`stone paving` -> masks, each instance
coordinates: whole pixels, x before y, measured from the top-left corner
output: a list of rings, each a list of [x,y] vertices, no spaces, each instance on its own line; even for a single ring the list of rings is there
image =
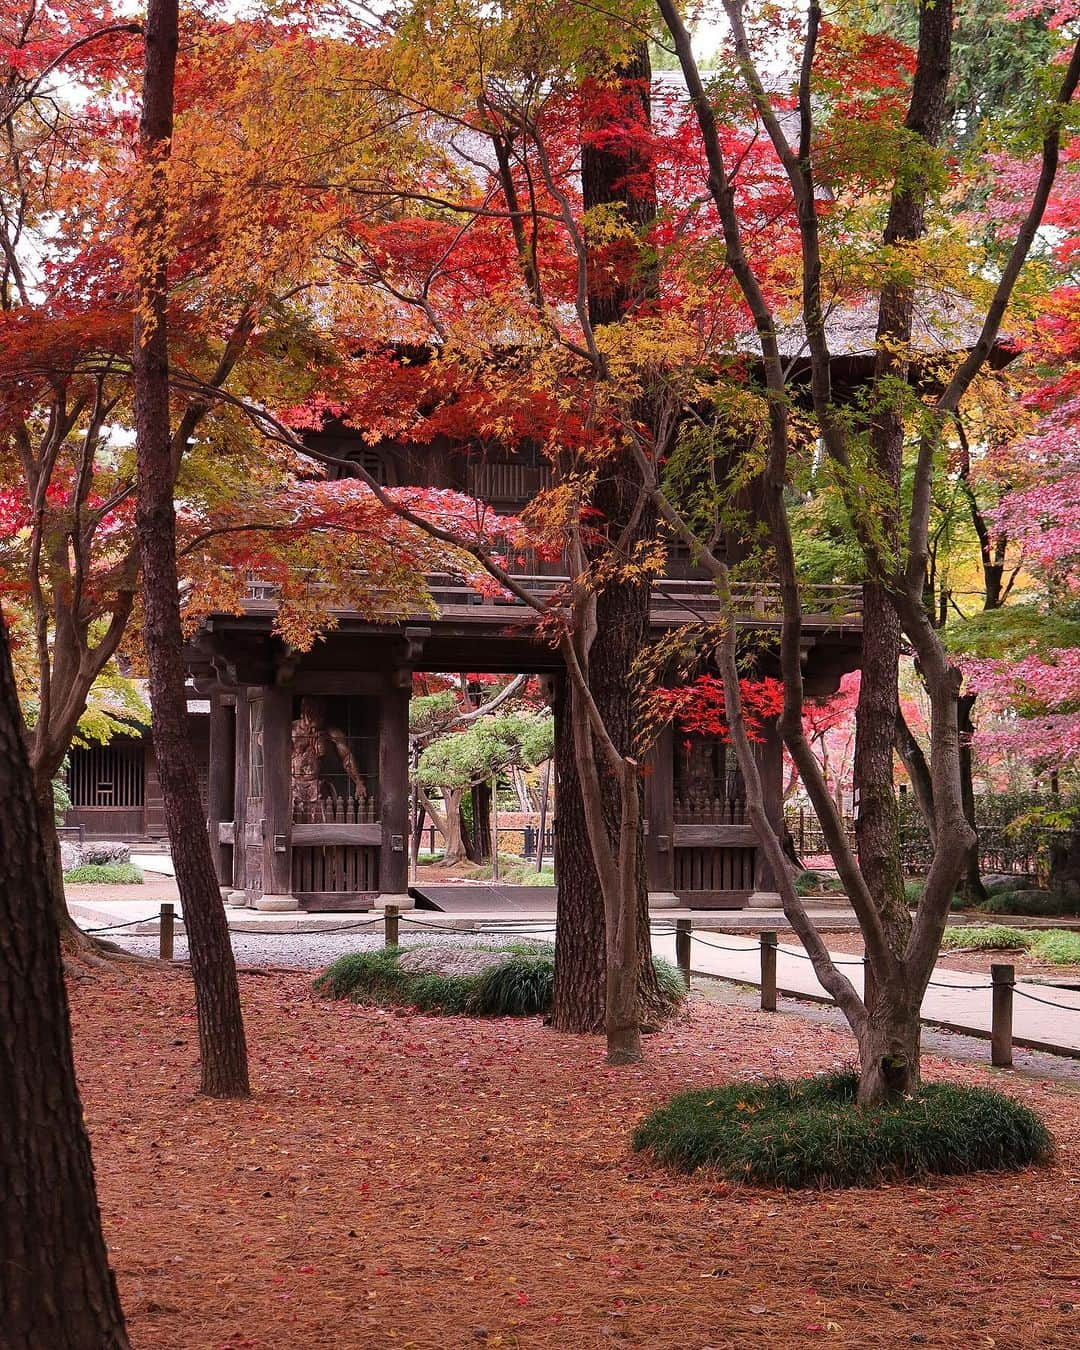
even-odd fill
[[[1080,1056],[1080,973],[1070,987],[1021,979],[1014,990],[1013,1033],[1014,1042]],[[989,1035],[991,1024],[990,954],[985,976],[937,965],[921,1009],[925,1022],[944,1028]],[[760,986],[761,967],[759,942],[736,934],[694,934],[691,945],[691,970],[750,986]],[[831,1002],[803,951],[780,942],[777,953],[777,985],[780,993]],[[833,959],[861,993],[863,985],[863,960],[848,953],[833,953]],[[674,935],[658,934],[654,939],[654,951],[674,960]]]

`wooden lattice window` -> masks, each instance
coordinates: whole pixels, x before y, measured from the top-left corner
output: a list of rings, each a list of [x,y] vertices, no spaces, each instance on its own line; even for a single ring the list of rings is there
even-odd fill
[[[67,779],[69,796],[73,807],[139,808],[143,806],[145,787],[143,745],[137,742],[114,741],[108,744],[71,750]]]
[[[263,721],[263,703],[261,699],[252,699],[249,706],[250,718],[249,747],[249,770],[248,795],[252,798],[261,799],[263,794],[264,748]]]

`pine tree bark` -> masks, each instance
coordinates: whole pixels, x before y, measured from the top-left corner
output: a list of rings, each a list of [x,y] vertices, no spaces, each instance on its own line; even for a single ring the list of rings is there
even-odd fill
[[[588,838],[568,705],[569,691],[564,688],[557,704],[555,760],[556,792],[556,872],[558,887],[555,980],[551,1025],[561,1030],[592,1033],[604,1030],[606,969],[604,904]],[[597,636],[589,661],[590,687],[603,720],[621,754],[632,754],[636,715],[632,668],[648,636],[650,584],[618,580],[605,584],[597,603]],[[634,226],[646,225],[655,217],[656,205],[648,163],[633,151],[620,153],[596,146],[587,135],[581,150],[584,209],[619,203]],[[628,455],[603,469],[592,502],[606,520],[609,539],[617,536],[637,507],[641,480]],[[659,1014],[659,992],[652,960],[644,840],[638,837],[638,1000],[642,1021],[649,1022]],[[601,275],[596,269],[590,277],[589,316],[593,326],[619,321],[650,279],[621,270]],[[651,70],[647,48],[643,44],[618,72],[632,114],[644,128],[649,126]],[[609,834],[615,845],[619,822],[619,784],[608,774],[604,781],[604,804]],[[656,513],[651,505],[641,515],[627,547],[656,534]]]
[[[173,118],[173,96],[178,25],[176,0],[149,0],[145,42],[146,55],[140,140],[150,176],[138,229],[142,267],[133,341],[137,475],[136,525],[141,567],[144,627],[155,748],[166,822],[189,944],[200,1044],[202,1093],[219,1097],[247,1096],[249,1092],[247,1054],[234,957],[207,834],[188,730],[176,556],[176,534],[173,495],[175,476],[169,397],[165,176]]]
[[[471,829],[468,834],[467,855],[471,862],[481,864],[492,861],[491,805],[492,796],[490,783],[482,782],[473,786],[470,790],[471,812]]]
[[[69,1018],[55,908],[10,662],[6,629],[0,617],[0,839],[0,1196],[0,1343],[9,1350],[126,1350],[129,1344],[118,1294],[102,1235],[91,1156],[75,1075]]]

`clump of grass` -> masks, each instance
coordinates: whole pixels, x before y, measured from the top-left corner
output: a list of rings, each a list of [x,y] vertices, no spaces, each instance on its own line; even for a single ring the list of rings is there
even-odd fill
[[[1003,1094],[991,1090],[944,1083],[928,1084],[895,1105],[864,1109],[856,1108],[857,1076],[850,1072],[803,1080],[731,1085],[679,1094],[643,1120],[633,1134],[633,1148],[648,1152],[659,1162],[686,1173],[703,1168],[732,1180],[785,1188],[871,1186],[890,1181],[985,1170],[1013,1170],[1052,1159],[1054,1142],[1037,1114]]]
[[[674,1013],[686,999],[687,989],[682,976],[677,966],[660,957],[654,957],[653,961],[661,1002],[661,1011],[665,1013]]]
[[[1023,930],[1001,925],[973,926],[946,928],[942,940],[943,950],[971,949],[985,951],[1023,950],[1040,960],[1059,965],[1080,964],[1080,933],[1064,930]]]
[[[904,887],[905,901],[909,907],[916,906],[920,902],[924,888],[924,881],[919,879],[911,879],[904,882]]]
[[[793,884],[796,894],[803,896],[822,890],[825,879],[825,874],[811,869],[800,871],[794,878]]]
[[[1017,929],[1001,925],[972,926],[946,927],[942,937],[942,948],[946,950],[968,949],[993,951],[997,950],[1028,949],[1032,935]]]
[[[64,881],[75,884],[142,884],[144,880],[143,872],[138,867],[128,863],[116,863],[112,864],[83,864],[64,873]]]
[[[1040,960],[1061,965],[1080,965],[1080,933],[1062,930],[1052,930],[1025,934],[1029,939],[1029,951]]]
[[[376,1005],[406,1005],[423,1011],[449,1015],[494,1016],[530,1016],[545,1013],[552,1007],[554,983],[554,947],[548,943],[525,940],[484,948],[503,957],[469,973],[452,973],[431,968],[444,953],[448,967],[453,963],[454,948],[389,948],[346,954],[335,961],[313,982],[318,993],[331,998]],[[677,968],[664,960],[654,959],[664,1010],[673,1011],[685,1000],[686,990]],[[424,962],[425,969],[410,970],[401,957],[421,951],[435,955],[432,962]]]
[[[466,1010],[475,1015],[513,1016],[528,1016],[547,1011],[552,1005],[554,982],[554,949],[531,951],[522,951],[509,954],[506,960],[490,967],[478,976]]]

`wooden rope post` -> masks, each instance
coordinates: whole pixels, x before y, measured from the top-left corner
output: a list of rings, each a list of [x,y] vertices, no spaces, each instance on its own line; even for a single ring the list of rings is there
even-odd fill
[[[159,959],[163,961],[172,961],[174,950],[174,931],[175,909],[174,904],[167,902],[163,902],[160,907],[159,922]]]
[[[399,945],[399,935],[400,913],[399,908],[395,905],[386,905],[384,913],[384,947],[395,947]]]
[[[676,923],[675,942],[676,961],[685,985],[689,989],[691,985],[691,943],[692,921],[688,919],[677,919]]]
[[[992,983],[991,1064],[997,1067],[1011,1067],[1013,1062],[1013,993],[1015,982],[1014,964],[1002,963],[993,963],[990,968]]]
[[[778,934],[773,929],[760,932],[761,986],[761,994],[760,1005],[762,1010],[773,1012],[777,1011],[777,952]]]

